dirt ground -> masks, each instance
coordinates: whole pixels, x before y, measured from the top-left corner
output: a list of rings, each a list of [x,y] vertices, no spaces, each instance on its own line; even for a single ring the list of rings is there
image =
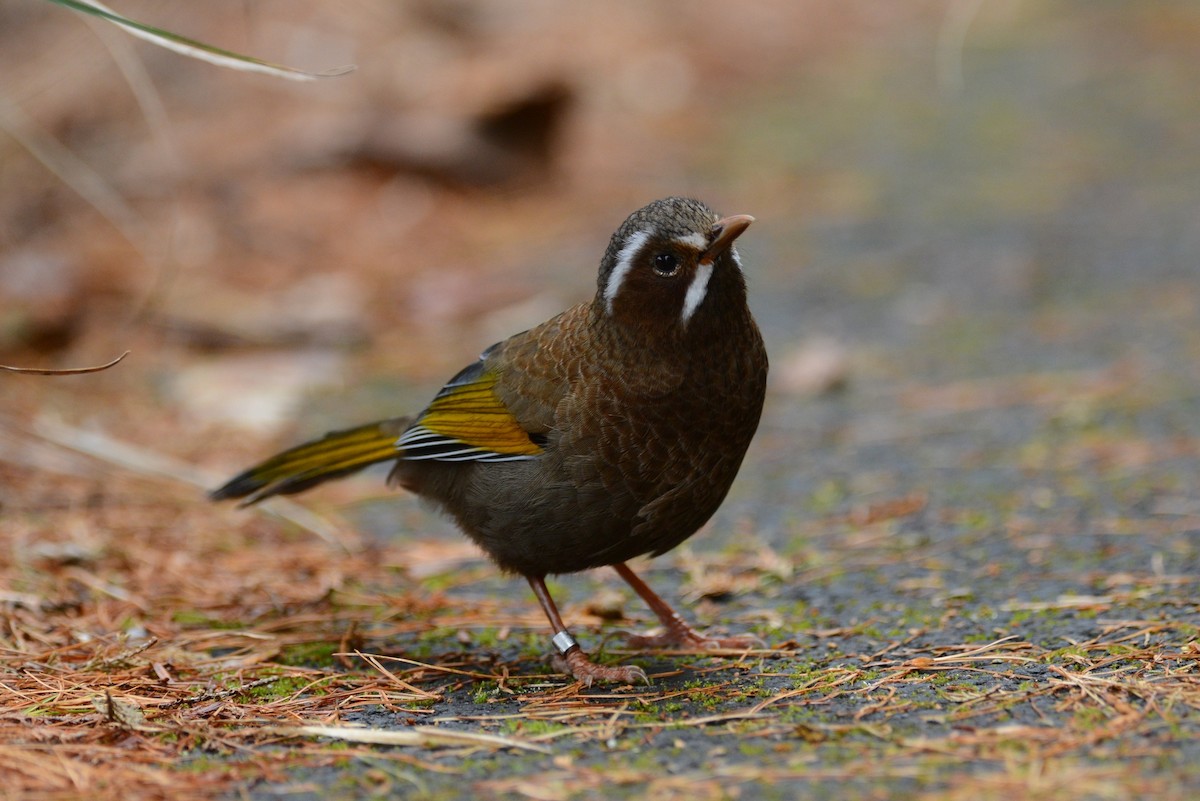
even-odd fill
[[[478,798],[1192,799],[1200,792],[1200,92],[1200,9],[1188,3],[787,1],[593,4],[269,0],[196,4],[121,2],[119,11],[202,40],[313,71],[355,64],[352,74],[300,84],[220,69],[153,48],[46,1],[0,5],[0,365],[66,368],[126,359],[105,372],[77,376],[0,375],[0,798]],[[759,218],[739,243],[773,368],[761,430],[725,506],[697,537],[638,570],[701,625],[759,635],[763,648],[717,654],[628,652],[619,633],[649,628],[653,617],[609,570],[551,582],[573,631],[604,659],[642,665],[652,686],[582,688],[551,671],[545,623],[524,582],[502,575],[444,520],[370,473],[251,511],[207,503],[203,492],[271,450],[330,429],[417,409],[483,347],[593,294],[597,261],[612,230],[636,206],[672,193]]]

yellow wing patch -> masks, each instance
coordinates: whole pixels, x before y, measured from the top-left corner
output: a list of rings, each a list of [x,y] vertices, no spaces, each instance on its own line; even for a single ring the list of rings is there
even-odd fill
[[[478,362],[459,373],[441,390],[430,405],[396,443],[404,460],[476,461],[507,461],[533,458],[542,453],[542,447],[532,439],[496,394],[497,374],[483,370],[483,362]]]

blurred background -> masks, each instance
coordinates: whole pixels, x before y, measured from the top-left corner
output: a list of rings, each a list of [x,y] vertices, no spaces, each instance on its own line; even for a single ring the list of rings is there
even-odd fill
[[[646,765],[671,798],[696,786],[669,782],[715,765],[732,784],[689,796],[779,795],[776,769],[854,797],[857,770],[880,771],[871,797],[892,797],[935,775],[952,782],[946,798],[1197,797],[1162,789],[1180,776],[1195,786],[1195,659],[1200,610],[1200,4],[1193,0],[615,0],[591,3],[538,0],[109,0],[120,13],[193,38],[311,72],[357,65],[348,75],[303,84],[217,68],[150,45],[44,0],[0,0],[0,365],[71,368],[131,355],[107,372],[69,377],[0,373],[0,648],[13,775],[77,798],[83,787],[174,798],[196,778],[281,780],[276,721],[347,719],[407,728],[418,716],[471,726],[482,709],[502,735],[521,705],[568,712],[582,739],[556,740],[555,769],[505,753],[429,786],[479,793],[474,778],[529,772],[517,791],[551,798],[573,756],[585,790],[608,780],[621,793]],[[594,295],[597,264],[612,231],[636,207],[674,193],[759,220],[738,242],[773,365],[764,419],[737,481],[708,530],[638,571],[698,624],[760,634],[775,659],[653,657],[662,677],[669,718],[743,709],[764,688],[773,695],[726,727],[630,729],[617,747],[618,715],[659,714],[629,694],[589,696],[590,719],[542,682],[546,624],[523,583],[501,575],[451,525],[371,472],[253,512],[205,502],[204,491],[276,450],[322,432],[421,409],[440,385],[488,345]],[[563,614],[590,644],[653,621],[610,570],[554,580]],[[471,670],[455,679],[411,666],[440,701],[371,718],[397,686],[331,653],[360,648]],[[266,707],[207,692],[284,670],[294,677]],[[114,703],[122,692],[147,708],[150,735],[119,730]],[[923,673],[936,653],[963,654],[963,670]],[[982,642],[1023,650],[984,670]],[[499,694],[510,673],[536,679],[516,696]],[[124,776],[85,783],[101,767]]]
[[[1094,381],[1191,375],[1200,346],[1195,323],[1200,246],[1200,7],[1189,1],[1101,2],[1094,0],[763,0],[570,4],[536,0],[430,0],[121,2],[121,13],[252,56],[317,71],[354,63],[354,73],[303,84],[216,68],[137,41],[119,29],[38,0],[8,0],[0,11],[0,364],[76,367],[133,351],[123,365],[92,377],[2,377],[1,501],[10,507],[39,498],[92,498],[116,491],[112,469],[57,462],[23,439],[37,421],[56,420],[221,476],[279,445],[338,426],[419,409],[439,384],[486,345],[592,295],[597,263],[610,234],[630,210],[664,194],[694,194],[724,213],[751,213],[760,220],[740,245],[773,361],[772,394],[753,461],[764,478],[735,492],[748,509],[769,499],[802,498],[759,523],[776,529],[799,510],[930,487],[946,422],[913,415],[1019,402],[1040,391],[1031,374]],[[829,485],[832,461],[809,456],[822,447],[869,453],[881,443],[897,444],[895,471]],[[317,496],[339,500],[386,493],[374,478]],[[959,428],[983,440],[1013,433],[974,421]],[[1194,431],[1185,413],[1158,424]]]

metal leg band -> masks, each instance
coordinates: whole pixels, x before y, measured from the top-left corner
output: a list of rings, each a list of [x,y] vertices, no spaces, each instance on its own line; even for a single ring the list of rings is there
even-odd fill
[[[568,631],[562,630],[554,634],[552,640],[553,644],[560,654],[564,655],[570,650],[579,646],[578,642],[575,639]]]

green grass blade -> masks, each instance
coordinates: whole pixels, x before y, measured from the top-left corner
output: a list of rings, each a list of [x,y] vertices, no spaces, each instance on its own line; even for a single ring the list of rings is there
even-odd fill
[[[109,21],[136,37],[181,54],[217,65],[237,70],[261,73],[291,80],[305,81],[329,77],[336,77],[354,70],[354,66],[342,67],[315,73],[275,64],[220,48],[139,22],[120,15],[95,0],[50,0],[50,2]]]

